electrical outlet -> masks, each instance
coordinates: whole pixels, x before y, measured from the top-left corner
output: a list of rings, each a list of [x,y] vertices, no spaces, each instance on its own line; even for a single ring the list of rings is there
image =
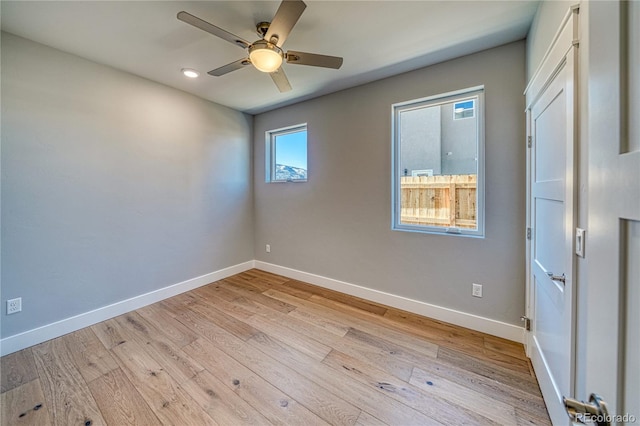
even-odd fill
[[[473,283],[472,288],[472,296],[477,297],[482,297],[482,285],[480,284]]]
[[[266,245],[265,249],[268,254],[269,252],[270,254],[271,250],[270,244],[266,244]]]
[[[13,299],[7,300],[7,315],[16,313],[21,311],[21,298],[17,298]]]

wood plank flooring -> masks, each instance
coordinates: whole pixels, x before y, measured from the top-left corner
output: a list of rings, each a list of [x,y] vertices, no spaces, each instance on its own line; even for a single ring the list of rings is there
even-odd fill
[[[550,425],[547,411],[522,345],[311,285],[254,269],[1,358],[1,425],[237,425],[241,424],[334,425]]]

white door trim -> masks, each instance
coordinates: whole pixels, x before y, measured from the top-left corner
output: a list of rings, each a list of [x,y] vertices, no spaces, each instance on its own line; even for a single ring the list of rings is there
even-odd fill
[[[531,107],[537,100],[539,96],[557,73],[562,65],[568,51],[579,43],[577,24],[573,22],[573,16],[579,12],[579,6],[576,5],[568,9],[555,35],[540,64],[533,75],[524,91],[526,108],[526,143],[529,144],[531,136]],[[531,286],[530,280],[531,272],[530,266],[531,256],[530,241],[528,237],[525,241],[526,248],[525,252],[526,258],[525,301],[525,316],[531,319],[533,314],[530,294]],[[531,149],[526,149],[526,227],[527,231],[531,230],[531,207],[530,203],[531,197]],[[531,334],[525,330],[525,335],[523,339],[527,356],[531,358]]]
[[[565,58],[571,49],[579,45],[578,36],[578,21],[573,17],[579,13],[579,6],[574,6],[569,9],[551,45],[546,53],[542,62],[527,86],[525,93],[526,107],[526,118],[527,144],[532,134],[531,125],[531,108],[545,89],[564,65]],[[526,157],[526,226],[528,230],[532,227],[530,210],[531,190],[532,186],[531,177],[531,151],[527,148]],[[531,253],[530,240],[526,238],[526,304],[525,315],[530,318],[532,314],[531,308],[530,291],[531,287],[530,278],[530,267]],[[577,94],[577,89],[574,93],[574,135],[578,135],[579,112]],[[524,344],[528,357],[531,349],[530,333],[525,333]],[[579,63],[577,57],[573,60],[576,71]],[[575,169],[571,180],[575,183]],[[578,88],[578,81],[576,77],[574,86]],[[574,210],[577,200],[573,199]],[[574,223],[576,218],[574,213]]]

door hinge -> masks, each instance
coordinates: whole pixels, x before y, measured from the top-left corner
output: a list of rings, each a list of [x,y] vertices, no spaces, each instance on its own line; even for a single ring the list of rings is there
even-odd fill
[[[531,240],[531,235],[532,231],[530,227],[528,227],[526,231],[526,236],[527,240]]]
[[[521,316],[520,318],[524,323],[524,327],[526,331],[531,331],[531,319],[525,316]]]
[[[527,138],[527,144],[528,148],[531,148],[532,146],[532,138],[533,137],[529,136]]]

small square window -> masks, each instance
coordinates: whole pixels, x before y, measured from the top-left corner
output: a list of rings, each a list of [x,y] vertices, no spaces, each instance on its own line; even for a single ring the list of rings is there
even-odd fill
[[[266,132],[266,182],[302,182],[307,181],[307,123]]]
[[[453,119],[455,120],[467,118],[473,118],[475,115],[475,104],[474,100],[467,100],[455,103],[453,110]]]

